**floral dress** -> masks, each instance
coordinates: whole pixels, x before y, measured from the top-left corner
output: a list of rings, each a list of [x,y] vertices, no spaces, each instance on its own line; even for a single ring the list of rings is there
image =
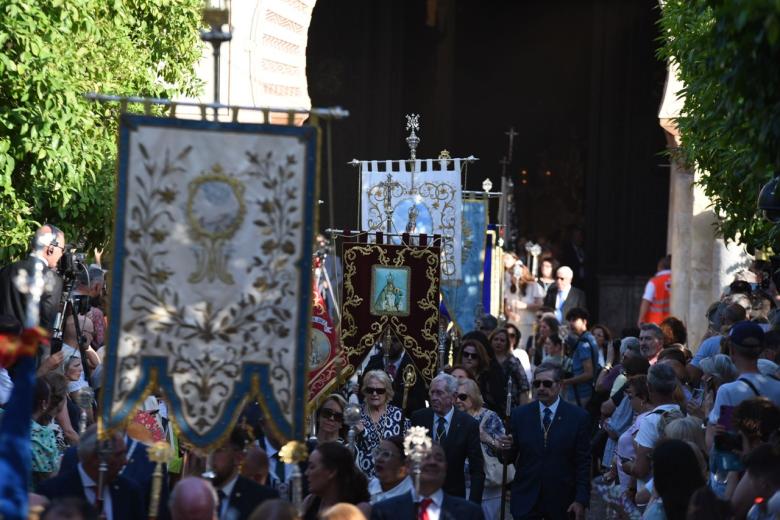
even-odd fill
[[[32,469],[32,473],[56,473],[59,468],[60,453],[58,449],[55,433],[47,427],[41,425],[35,421],[32,421],[31,428],[31,435]]]
[[[370,479],[375,476],[374,469],[373,450],[379,447],[381,440],[397,435],[404,435],[411,425],[410,421],[404,417],[402,410],[392,405],[388,404],[385,412],[375,424],[371,419],[364,404],[361,413],[361,422],[364,427],[364,431],[356,437],[357,459],[358,468]]]

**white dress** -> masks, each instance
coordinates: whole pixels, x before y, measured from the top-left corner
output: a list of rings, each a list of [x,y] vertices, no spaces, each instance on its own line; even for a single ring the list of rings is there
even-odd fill
[[[541,287],[536,283],[529,283],[526,287],[526,294],[522,295],[518,287],[518,292],[514,293],[509,292],[505,293],[506,303],[506,308],[505,312],[510,322],[516,325],[520,331],[521,335],[518,345],[524,345],[528,338],[532,335],[533,327],[536,317],[536,311],[525,308],[520,309],[520,302],[530,305],[534,304],[545,296]]]

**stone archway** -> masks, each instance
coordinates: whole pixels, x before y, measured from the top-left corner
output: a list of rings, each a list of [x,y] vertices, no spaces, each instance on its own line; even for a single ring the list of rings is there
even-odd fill
[[[233,37],[229,43],[223,45],[222,52],[220,83],[222,87],[221,102],[228,105],[310,109],[311,105],[306,78],[306,49],[310,22],[316,0],[254,0],[230,2],[230,21]],[[203,95],[197,100],[204,103],[211,102],[213,94],[213,62],[211,46],[206,46],[197,67],[198,76],[205,82]],[[243,121],[260,121],[260,114],[245,112],[239,117]]]

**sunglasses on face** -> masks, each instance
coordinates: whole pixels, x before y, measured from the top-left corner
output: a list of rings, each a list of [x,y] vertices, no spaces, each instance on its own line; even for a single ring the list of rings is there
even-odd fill
[[[343,413],[336,412],[333,410],[325,408],[321,412],[321,417],[326,419],[330,419],[339,422],[343,422]]]
[[[477,359],[478,357],[477,353],[475,352],[471,352],[465,351],[462,353],[462,357],[466,359]]]
[[[457,394],[457,399],[462,402],[465,402],[468,398],[469,400],[469,395],[467,394]]]
[[[378,447],[371,452],[375,460],[380,459],[392,459],[396,454],[391,451],[382,449]]]
[[[382,395],[386,393],[386,389],[385,388],[381,388],[367,387],[364,392],[367,395],[373,394],[378,395]]]
[[[532,384],[533,384],[533,387],[538,389],[542,386],[549,389],[550,388],[555,384],[555,382],[550,380],[534,380]]]

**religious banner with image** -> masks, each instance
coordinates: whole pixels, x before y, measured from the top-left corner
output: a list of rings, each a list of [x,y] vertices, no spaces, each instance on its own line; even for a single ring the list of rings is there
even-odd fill
[[[442,281],[441,288],[447,312],[450,316],[462,334],[478,328],[475,323],[485,313],[482,301],[483,287],[483,278],[488,211],[487,199],[466,198],[462,202],[462,251],[461,280]]]
[[[361,161],[361,226],[364,231],[375,232],[439,235],[443,236],[441,270],[442,280],[461,280],[461,169],[467,159],[443,159],[380,161]]]
[[[342,258],[344,269],[341,340],[341,345],[346,364],[344,376],[348,377],[354,374],[376,343],[383,339],[389,330],[392,335],[399,338],[405,350],[413,360],[418,371],[428,383],[435,376],[437,367],[438,325],[439,320],[440,248],[436,246],[418,245],[392,245],[361,243],[344,243]]]
[[[309,361],[309,404],[310,410],[316,409],[320,403],[339,382],[339,375],[344,364],[338,344],[338,336],[325,302],[315,282],[313,286],[313,301]],[[321,259],[314,257],[315,269],[321,269]]]
[[[169,413],[184,440],[201,448],[213,447],[227,438],[247,398],[256,397],[264,411],[266,425],[281,439],[304,439],[312,278],[312,239],[315,222],[318,133],[317,128],[185,120],[123,114],[120,124],[119,166],[110,311],[111,316],[101,415],[102,431],[121,427],[147,393],[160,387],[170,403]]]

